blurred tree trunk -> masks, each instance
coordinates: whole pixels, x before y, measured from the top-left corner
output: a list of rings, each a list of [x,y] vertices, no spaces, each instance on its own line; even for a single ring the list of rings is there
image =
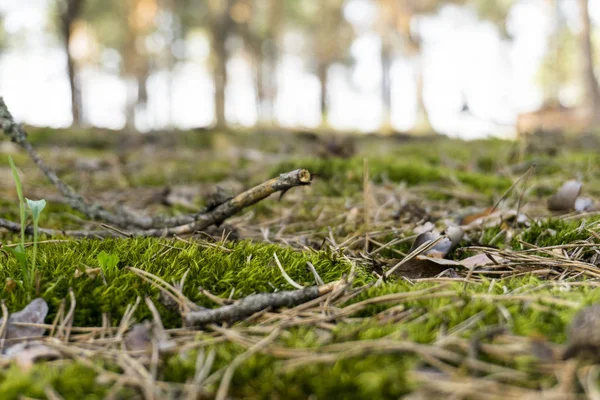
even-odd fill
[[[582,50],[584,71],[583,69],[583,77],[586,107],[591,114],[591,122],[594,126],[600,123],[600,93],[597,80],[594,71],[594,66],[591,33],[591,24],[588,6],[588,0],[579,0],[579,4],[582,27],[580,34],[580,39]]]
[[[170,35],[166,35],[169,39],[167,46],[167,50],[162,54],[163,66],[167,71],[167,78],[166,99],[168,104],[166,109],[167,115],[167,128],[171,128],[174,124],[173,117],[173,70],[176,62],[173,50],[173,44],[178,40],[182,38],[181,26],[177,10],[177,0],[161,0],[160,6],[169,13],[171,19],[168,28]]]
[[[126,119],[125,125],[129,129],[135,129],[135,123],[136,105],[139,93],[139,83],[137,70],[138,70],[140,61],[138,52],[136,48],[137,35],[136,30],[132,23],[132,18],[127,18],[128,21],[122,56],[123,62],[123,75],[127,82],[126,105],[125,115]],[[130,3],[129,12],[130,17],[133,12],[135,6]]]
[[[213,77],[215,88],[214,98],[215,106],[215,120],[216,128],[226,128],[225,103],[226,101],[225,94],[227,82],[227,68],[228,52],[226,47],[226,43],[233,25],[230,15],[230,9],[234,0],[209,0],[209,4],[211,17],[211,42],[214,61],[213,68]]]
[[[328,124],[328,119],[327,115],[328,109],[328,96],[327,92],[328,86],[328,75],[329,63],[319,62],[317,66],[317,75],[321,88],[319,105],[320,103],[320,110],[322,118],[322,124],[326,127]]]
[[[383,119],[382,124],[384,132],[391,130],[391,108],[392,104],[391,95],[391,67],[392,61],[390,37],[390,32],[386,32],[382,34],[381,43],[381,64],[382,72],[381,86],[383,109]]]
[[[317,22],[314,33],[315,62],[316,66],[315,71],[321,87],[319,103],[323,126],[328,126],[328,109],[329,105],[328,86],[328,72],[330,66],[341,58],[342,39],[340,35],[341,28],[343,21],[343,2],[339,0],[327,0],[329,1],[318,2],[321,6],[315,18]]]
[[[425,104],[424,97],[424,78],[422,61],[420,56],[417,56],[416,67],[416,71],[417,75],[416,80],[416,95],[417,109],[415,125],[415,131],[422,133],[430,133],[432,129],[428,112]]]
[[[60,25],[63,42],[63,46],[67,59],[67,69],[71,95],[71,108],[73,124],[75,126],[81,125],[82,119],[82,108],[81,89],[77,77],[77,73],[74,61],[70,51],[70,44],[73,31],[73,26],[75,21],[82,11],[83,0],[62,0],[60,6]]]
[[[394,51],[397,47],[397,43],[404,41],[410,42],[410,21],[413,14],[409,2],[399,2],[395,0],[378,0],[379,9],[378,22],[378,29],[381,40],[381,90],[383,111],[382,130],[385,134],[391,132],[392,88],[391,69],[394,57]],[[411,47],[408,51],[418,51]]]
[[[127,12],[125,16],[126,32],[122,54],[123,60],[123,74],[125,78],[129,83],[128,88],[126,108],[126,126],[130,129],[135,129],[136,111],[137,106],[146,107],[148,98],[146,87],[147,81],[150,74],[149,56],[147,52],[144,48],[139,46],[145,36],[155,28],[156,18],[158,7],[156,0],[128,0],[127,7]]]
[[[275,117],[275,103],[277,95],[277,65],[279,57],[279,50],[278,41],[283,23],[283,9],[281,0],[269,0],[269,10],[268,27],[266,35],[266,39],[263,43],[264,64],[265,68],[264,74],[262,78],[263,90],[263,97],[261,100],[261,106],[263,114],[263,118],[268,121],[274,121]]]
[[[544,104],[552,106],[560,106],[560,94],[561,72],[560,74],[561,53],[560,36],[562,29],[562,17],[560,7],[559,0],[547,0],[551,9],[553,26],[549,41],[548,47],[549,55],[551,59],[550,68],[553,68],[550,72],[551,80],[545,85]]]

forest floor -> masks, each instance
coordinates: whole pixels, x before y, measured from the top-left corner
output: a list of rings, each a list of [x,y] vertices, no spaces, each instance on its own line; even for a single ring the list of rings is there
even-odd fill
[[[174,215],[195,212],[210,204],[217,187],[232,196],[285,172],[303,168],[313,175],[312,183],[264,199],[204,232],[165,238],[132,237],[125,228],[108,227],[71,208],[21,148],[4,138],[0,143],[0,218],[19,222],[19,201],[7,155],[11,156],[20,173],[25,197],[48,201],[39,220],[40,227],[62,230],[103,230],[117,237],[80,239],[64,236],[40,236],[34,262],[30,234],[26,251],[34,282],[27,286],[22,266],[11,250],[20,241],[20,233],[1,230],[0,266],[4,318],[0,324],[0,398],[111,398],[272,398],[276,399],[399,398],[421,399],[448,396],[458,399],[552,398],[563,399],[599,396],[600,369],[592,356],[600,350],[600,311],[594,309],[569,328],[576,313],[600,300],[600,206],[600,141],[591,137],[566,139],[560,136],[533,138],[526,143],[496,140],[462,141],[439,137],[320,136],[305,132],[181,132],[135,136],[97,130],[54,130],[37,128],[30,130],[29,141],[59,176],[86,199],[109,209],[122,205],[143,215]],[[202,324],[188,316],[231,305],[244,309],[260,293],[276,293],[250,315],[222,315]],[[40,296],[49,305],[41,326],[6,319]],[[278,308],[274,299],[288,290],[296,297],[311,290],[312,296]],[[551,197],[563,184],[574,179],[558,196]]]

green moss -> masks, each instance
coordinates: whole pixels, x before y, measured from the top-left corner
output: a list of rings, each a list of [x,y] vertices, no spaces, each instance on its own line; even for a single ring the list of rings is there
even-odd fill
[[[524,246],[521,242],[532,244],[540,247],[553,246],[591,239],[592,237],[586,229],[581,229],[581,221],[575,220],[547,219],[533,222],[530,227],[524,230],[519,234],[515,236],[512,242],[513,249],[526,249],[530,246]],[[590,224],[594,222],[600,221],[600,217],[593,217],[588,220]]]
[[[534,160],[538,166],[525,195],[525,202],[541,201],[569,177],[581,176],[586,194],[600,195],[598,164],[600,157],[588,149],[562,150],[554,157],[541,150],[530,153],[515,166],[517,148],[513,142],[494,140],[467,142],[441,138],[401,142],[383,138],[357,137],[357,154],[349,159],[305,157],[314,152],[315,140],[298,136],[279,140],[271,133],[198,132],[147,135],[148,149],[134,149],[121,161],[125,184],[136,187],[219,181],[232,176],[248,187],[277,174],[299,168],[307,168],[317,176],[310,189],[296,189],[279,202],[267,200],[247,209],[255,215],[248,225],[278,219],[271,232],[283,226],[286,235],[301,235],[298,242],[320,244],[330,231],[340,242],[365,230],[361,223],[344,224],[343,210],[362,205],[363,159],[368,158],[370,180],[380,188],[408,185],[407,194],[422,196],[431,218],[438,222],[453,214],[463,201],[446,202],[457,192],[473,193],[477,206],[490,206]],[[273,261],[275,251],[288,274],[305,287],[315,282],[305,263],[310,260],[326,283],[339,279],[350,270],[350,264],[338,252],[294,249],[274,244],[246,241],[222,244],[134,238],[126,239],[87,240],[40,244],[38,258],[41,274],[38,293],[26,293],[20,285],[14,287],[7,279],[20,280],[20,271],[15,260],[0,255],[0,281],[4,284],[1,296],[11,312],[24,307],[27,297],[41,295],[50,305],[49,323],[71,287],[76,297],[75,326],[100,326],[102,313],[109,313],[113,327],[118,324],[128,304],[148,295],[157,306],[166,328],[181,327],[180,317],[159,303],[159,291],[126,268],[131,265],[169,281],[178,281],[187,272],[184,294],[199,306],[216,307],[197,290],[203,288],[220,297],[240,298],[255,293],[291,289]],[[412,297],[389,304],[372,305],[334,324],[288,327],[275,342],[280,347],[320,353],[325,346],[346,343],[353,348],[382,339],[430,345],[449,334],[468,343],[491,326],[501,325],[512,335],[545,337],[555,343],[565,343],[565,328],[578,308],[554,303],[557,298],[582,306],[600,301],[600,289],[584,286],[571,286],[524,276],[502,280],[481,279],[480,284],[455,283],[440,287],[438,283],[410,282],[401,278],[366,290],[346,305],[395,292]],[[383,354],[368,352],[324,363],[314,362],[292,371],[283,368],[286,361],[267,353],[255,354],[236,370],[230,388],[231,397],[242,398],[398,398],[418,387],[410,378],[411,369],[423,367],[424,359],[412,353],[393,351]],[[101,379],[94,368],[71,359],[37,364],[26,372],[13,365],[0,369],[0,398],[45,397],[44,389],[50,385],[65,399],[104,398],[112,385]],[[66,181],[76,187],[88,186],[91,193],[115,186],[115,178],[92,172],[87,178],[73,171],[73,163],[80,157],[103,157],[125,137],[122,133],[89,130],[59,131],[32,130],[32,141]],[[593,239],[580,222],[551,219],[511,230],[512,240],[507,243],[500,226],[471,232],[461,245],[489,245],[520,250],[528,248],[523,242],[543,247]],[[166,382],[188,383],[195,373],[196,351],[160,357],[157,379]],[[528,373],[531,378],[521,386],[537,389],[555,384],[555,377],[539,372],[531,355],[503,358],[481,353],[482,360]],[[248,349],[232,342],[209,344],[213,334],[199,331],[194,342],[217,352],[212,372],[225,366]],[[50,203],[41,225],[53,228],[79,228],[81,215],[60,204]],[[259,148],[266,152],[286,152],[285,163],[226,158],[229,148]],[[25,188],[53,190],[22,152],[14,156],[25,175]],[[117,268],[104,276],[86,273],[86,269],[99,267],[97,257],[102,251],[119,257]],[[386,229],[393,225],[400,233],[375,238],[384,244],[408,234],[415,227],[381,219]],[[0,200],[1,217],[17,220],[16,196],[9,195]],[[376,280],[366,262],[357,264],[356,287]],[[409,240],[377,253],[376,257],[395,258],[409,250]],[[95,366],[119,373],[121,368],[108,360],[91,359]],[[142,302],[134,317],[138,321],[152,317]],[[52,146],[81,146],[58,157]],[[130,388],[116,395],[124,399],[142,395]],[[592,227],[600,218],[588,216],[585,227]],[[3,233],[6,244],[15,236]],[[467,256],[456,252],[449,257],[460,258]],[[388,317],[405,313],[399,321]],[[469,372],[464,365],[455,365],[461,371]],[[387,200],[378,192],[380,204]],[[293,208],[291,217],[283,212]],[[215,392],[218,382],[208,389]]]
[[[413,155],[404,157],[391,157],[369,158],[369,175],[371,180],[376,183],[388,182],[405,183],[412,186],[434,183],[448,187],[454,186],[451,179],[452,174],[469,189],[486,194],[500,194],[508,188],[513,182],[508,178],[475,172],[455,171],[454,173],[446,167],[422,160]],[[354,193],[362,189],[363,171],[363,159],[355,157],[350,159],[333,159],[311,158],[284,162],[277,165],[271,173],[274,175],[297,168],[302,167],[307,169],[316,175],[316,180],[322,180],[327,182],[328,194],[334,196]]]
[[[60,394],[63,398],[76,400],[83,399],[103,399],[111,386],[99,384],[96,380],[96,374],[93,369],[71,361],[54,361],[56,362],[35,364],[29,371],[24,371],[15,365],[0,371],[0,396],[4,399],[18,399],[24,396],[38,398],[46,398],[45,391],[48,386]],[[121,390],[121,395],[132,394],[131,390]]]
[[[51,312],[55,311],[61,300],[67,296],[69,288],[73,288],[77,301],[78,312],[75,321],[76,325],[95,326],[101,323],[101,314],[109,311],[115,323],[121,318],[127,305],[134,302],[137,296],[152,296],[155,300],[160,292],[125,268],[131,266],[145,270],[168,281],[179,280],[188,270],[187,283],[183,291],[191,300],[207,305],[213,305],[197,292],[199,287],[207,288],[214,294],[226,297],[235,289],[235,299],[252,293],[291,289],[275,264],[273,255],[276,251],[287,273],[300,284],[307,285],[314,284],[314,280],[305,263],[310,260],[325,281],[336,280],[349,271],[349,265],[334,254],[323,252],[296,252],[281,246],[247,242],[245,241],[226,245],[230,252],[214,247],[155,239],[107,239],[103,240],[88,240],[41,244],[38,250],[38,263],[41,276],[40,292],[28,295],[41,295],[53,306]],[[118,255],[120,272],[106,285],[100,275],[91,277],[85,274],[75,278],[76,271],[91,267],[98,267],[97,256],[101,251]],[[21,286],[10,292],[3,292],[1,296],[6,300],[11,311],[23,307],[26,297]],[[10,278],[20,280],[18,264],[11,258],[0,268],[0,282]],[[172,327],[180,324],[179,318],[171,313],[164,312],[165,324]],[[361,272],[358,283],[370,279],[366,272]],[[140,319],[149,317],[148,311],[140,310]],[[163,244],[175,247],[166,253]]]

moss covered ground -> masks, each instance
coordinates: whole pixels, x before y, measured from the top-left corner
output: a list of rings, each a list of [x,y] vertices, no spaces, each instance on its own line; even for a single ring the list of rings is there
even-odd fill
[[[42,236],[38,245],[36,282],[32,288],[22,284],[21,267],[11,253],[0,254],[0,284],[4,285],[1,297],[10,313],[17,311],[39,296],[50,305],[46,323],[55,325],[41,340],[61,355],[27,365],[0,357],[0,398],[267,398],[272,399],[407,398],[495,398],[524,397],[575,398],[595,390],[598,381],[593,362],[560,360],[571,319],[581,308],[599,301],[596,243],[600,241],[598,213],[550,213],[545,201],[566,179],[580,179],[586,197],[600,199],[599,147],[580,145],[576,139],[558,147],[498,140],[462,141],[438,137],[419,138],[356,136],[352,156],[336,157],[328,138],[287,132],[177,132],[133,137],[119,132],[31,130],[30,142],[65,181],[89,199],[109,207],[123,204],[141,213],[174,215],[204,204],[217,184],[237,192],[284,172],[304,167],[316,175],[311,186],[291,189],[280,201],[275,195],[243,210],[220,229],[187,237],[82,239]],[[191,303],[211,309],[257,293],[271,293],[295,289],[279,270],[274,254],[290,278],[304,288],[316,284],[309,262],[324,282],[345,281],[345,291],[304,307],[265,311],[244,321],[192,328],[182,323],[182,315],[164,298],[162,290],[133,269],[142,270],[175,286]],[[415,234],[427,222],[441,229],[496,205],[500,219],[469,227],[459,245],[446,256],[458,261],[484,250],[500,264],[493,268],[470,269],[459,265],[418,279],[397,273],[384,281],[379,278],[409,253]],[[100,225],[67,206],[24,152],[4,141],[0,169],[0,218],[19,221],[17,197],[6,158],[10,154],[20,170],[26,197],[48,200],[39,225],[57,229],[97,229]],[[136,322],[157,320],[146,300],[155,306],[171,347],[158,351],[156,336],[148,349],[131,351],[122,342]],[[18,233],[0,232],[3,246],[10,248],[18,242]],[[530,178],[508,190],[534,163],[536,168]],[[101,254],[113,256],[114,265],[103,262]],[[527,221],[513,218],[517,208]]]

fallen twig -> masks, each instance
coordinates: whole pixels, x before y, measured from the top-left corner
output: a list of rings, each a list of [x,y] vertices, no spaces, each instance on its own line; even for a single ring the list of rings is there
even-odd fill
[[[125,234],[132,236],[171,236],[188,234],[205,229],[214,224],[219,224],[229,217],[235,214],[244,208],[256,203],[276,192],[284,192],[295,186],[302,186],[310,184],[312,177],[309,171],[305,169],[300,169],[281,174],[278,178],[273,178],[238,195],[218,206],[209,212],[198,214],[192,222],[183,225],[167,228],[140,229],[127,232],[111,230],[59,230],[39,228],[39,232],[52,236],[60,235],[78,237],[98,237],[121,236]],[[13,232],[20,232],[20,224],[0,218],[0,227]],[[26,227],[26,233],[33,233],[32,227]]]
[[[209,323],[222,322],[226,322],[231,323],[242,320],[254,314],[270,307],[275,308],[295,306],[319,297],[330,292],[334,289],[338,282],[333,282],[328,284],[320,286],[313,286],[299,290],[278,292],[274,293],[262,293],[248,296],[232,305],[225,306],[214,309],[190,312],[185,315],[185,320],[188,325],[204,325]]]

